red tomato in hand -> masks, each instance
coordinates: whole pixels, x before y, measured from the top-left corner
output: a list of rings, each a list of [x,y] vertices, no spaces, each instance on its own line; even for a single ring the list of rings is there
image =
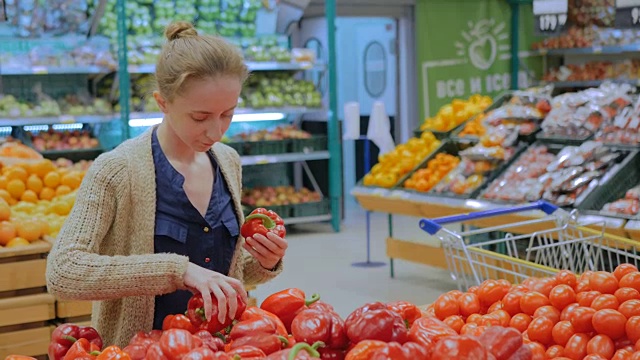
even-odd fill
[[[442,294],[434,303],[434,311],[436,316],[439,320],[443,320],[450,316],[459,315],[459,307],[458,303],[454,297],[447,294]]]
[[[627,320],[625,328],[627,337],[632,343],[636,343],[640,338],[640,316],[633,316]]]
[[[565,346],[569,340],[575,333],[575,331],[572,325],[569,321],[560,321],[553,327],[552,332],[552,337],[555,343],[562,346]]]
[[[459,313],[464,317],[467,317],[473,314],[476,314],[480,312],[480,304],[479,299],[477,295],[472,293],[465,293],[458,298]]]
[[[548,305],[538,308],[534,314],[533,318],[544,317],[545,317],[551,320],[554,325],[558,322],[560,321],[560,316],[561,312],[556,308],[554,306]]]
[[[631,264],[622,264],[618,266],[617,266],[613,273],[613,274],[618,280],[618,281],[622,279],[626,274],[633,272],[638,272],[638,270],[636,266]]]
[[[608,272],[602,271],[598,271],[591,275],[589,279],[589,285],[592,290],[598,291],[604,294],[614,294],[619,287],[618,283],[618,279],[612,274]]]
[[[587,334],[579,333],[572,336],[567,343],[565,347],[565,356],[571,359],[578,360],[582,360],[587,354],[587,346],[590,338]]]
[[[625,302],[621,304],[618,310],[621,313],[627,318],[631,318],[631,317],[640,315],[640,300],[633,299]]]
[[[620,279],[619,283],[619,287],[628,287],[633,288],[639,291],[640,291],[640,272],[634,271],[635,272],[630,272],[625,275]]]
[[[550,303],[559,310],[563,310],[567,306],[571,304],[576,302],[576,295],[572,287],[568,285],[561,284],[553,288],[550,293],[549,298]]]
[[[532,320],[532,319],[529,315],[522,313],[514,315],[511,319],[509,326],[516,329],[522,333],[526,331],[528,327]]]
[[[595,291],[591,290],[593,291],[589,291],[581,292],[576,294],[576,300],[580,305],[581,306],[586,307],[590,307],[593,302],[596,298],[602,294],[598,291]]]
[[[594,309],[587,307],[579,307],[575,309],[571,315],[569,320],[577,333],[589,333],[593,331],[592,318],[596,311]]]
[[[607,335],[609,337],[614,340],[622,338],[625,334],[625,325],[627,321],[626,317],[616,310],[608,309],[604,309],[596,312],[592,318],[592,324],[595,331],[599,334]]]
[[[557,273],[555,277],[557,285],[558,284],[562,284],[567,285],[575,289],[575,288],[577,284],[577,279],[576,275],[572,272],[567,270],[561,270],[561,271]]]
[[[616,296],[609,294],[604,294],[595,298],[591,304],[591,307],[596,310],[608,309],[612,309],[617,310],[620,304]]]
[[[539,342],[544,345],[549,345],[553,342],[552,331],[553,327],[554,329],[554,324],[549,318],[543,317],[533,318],[533,320],[528,327],[527,332],[531,341]]]
[[[618,300],[620,304],[624,303],[626,301],[634,299],[639,299],[640,297],[640,293],[638,290],[631,288],[623,287],[625,288],[619,288],[614,294]]]
[[[537,292],[530,292],[523,295],[520,301],[520,306],[523,312],[529,315],[533,315],[537,309],[543,306],[549,305],[550,303],[548,298],[542,294]]]
[[[602,356],[606,359],[610,359],[615,353],[615,348],[614,343],[612,339],[605,335],[596,335],[588,342],[587,347],[587,354],[594,354]]]

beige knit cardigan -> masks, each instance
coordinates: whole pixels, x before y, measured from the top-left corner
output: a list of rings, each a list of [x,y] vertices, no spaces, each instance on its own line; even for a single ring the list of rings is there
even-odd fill
[[[151,128],[143,134],[123,143],[113,150],[98,157],[87,173],[78,192],[74,207],[61,230],[48,258],[46,276],[49,291],[61,300],[93,300],[92,324],[103,337],[105,343],[126,346],[136,331],[150,331],[153,325],[155,296],[186,288],[183,279],[189,258],[175,254],[154,254],[154,232],[156,205],[155,169],[151,147]],[[258,261],[242,248],[244,240],[239,237],[228,275],[240,280],[247,286],[263,283],[277,276],[282,270],[282,261],[273,272],[263,268]],[[241,165],[239,156],[234,150],[218,142],[211,149],[227,183],[233,199],[239,222],[243,222],[240,200],[241,194]]]

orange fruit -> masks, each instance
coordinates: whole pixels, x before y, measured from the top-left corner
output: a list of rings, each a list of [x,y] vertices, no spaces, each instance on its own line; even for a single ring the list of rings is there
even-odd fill
[[[37,203],[38,199],[38,195],[32,190],[26,190],[19,199],[22,201],[33,203]]]
[[[57,187],[56,192],[56,196],[62,196],[70,193],[72,190],[69,186],[65,185],[61,185]]]
[[[23,246],[27,246],[31,243],[25,239],[20,237],[16,237],[10,241],[9,242],[6,246],[7,248]]]
[[[0,189],[6,189],[6,188],[8,182],[8,178],[7,180],[6,176],[0,176]]]
[[[49,235],[50,233],[50,228],[49,223],[45,220],[41,218],[35,218],[35,221],[39,224],[42,236]]]
[[[8,191],[4,189],[0,189],[0,198],[4,199],[5,201],[9,202],[12,198]]]
[[[57,201],[52,205],[54,213],[59,214],[57,215],[65,216],[69,214],[71,210],[72,206],[72,205],[64,201]]]
[[[44,188],[43,188],[39,194],[39,195],[40,200],[46,200],[50,201],[51,200],[55,197],[56,193],[56,191],[50,188],[46,187]],[[0,190],[0,197],[2,194],[2,190]]]
[[[46,186],[53,189],[57,188],[57,187],[60,183],[60,176],[57,172],[53,171],[48,173],[47,173],[45,177],[43,179],[45,187]]]
[[[33,174],[28,177],[26,185],[28,190],[31,190],[37,194],[39,194],[43,188],[44,186],[43,182],[37,175]]]
[[[27,172],[24,168],[17,166],[15,166],[8,170],[5,175],[9,181],[17,179],[22,180],[20,181],[26,182],[28,177],[28,173]]]
[[[15,227],[11,222],[7,221],[4,221],[0,222],[0,245],[5,246],[12,240],[16,237],[16,231]]]
[[[18,236],[23,238],[30,242],[37,240],[42,236],[42,231],[41,226],[38,220],[32,219],[28,219],[22,221],[17,224],[17,232]]]
[[[51,160],[46,159],[41,161],[40,161],[31,165],[31,167],[32,173],[36,175],[42,179],[49,173],[55,171],[56,167],[55,166]]]
[[[8,182],[7,186],[7,190],[11,196],[15,199],[19,199],[25,191],[26,187],[25,183],[21,180],[17,179],[13,179]]]
[[[0,201],[0,221],[9,220],[11,216],[11,209],[9,203],[8,203],[3,199],[1,200]]]
[[[71,189],[76,189],[79,187],[82,180],[78,173],[73,172],[63,175],[61,179],[61,184],[65,186],[67,186]]]

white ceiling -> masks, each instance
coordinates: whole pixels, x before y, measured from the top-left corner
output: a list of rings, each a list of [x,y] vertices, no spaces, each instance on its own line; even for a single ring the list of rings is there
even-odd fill
[[[337,6],[337,16],[374,16],[401,17],[409,14],[411,7],[415,6],[416,0],[336,0]],[[309,6],[305,9],[304,16],[309,17],[324,16],[325,10],[325,0],[311,0]]]

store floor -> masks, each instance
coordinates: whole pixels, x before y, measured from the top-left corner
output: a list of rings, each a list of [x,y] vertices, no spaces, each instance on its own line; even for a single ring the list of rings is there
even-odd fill
[[[368,302],[379,301],[407,300],[417,304],[426,304],[434,301],[441,293],[454,289],[455,285],[446,271],[432,267],[395,260],[395,279],[390,278],[388,260],[385,254],[385,239],[387,232],[386,214],[372,214],[371,257],[373,261],[385,261],[387,266],[375,268],[364,268],[350,266],[354,262],[366,260],[366,241],[365,212],[355,205],[350,205],[347,209],[341,232],[335,234],[329,224],[313,224],[296,226],[288,233],[289,249],[285,258],[284,271],[279,277],[268,283],[260,286],[252,294],[260,302],[271,293],[290,287],[298,287],[304,290],[308,296],[315,292],[321,294],[322,299],[332,304],[342,316],[346,316],[356,308]],[[394,228],[404,232],[411,231],[414,239],[423,236],[417,226],[417,218],[401,218],[394,221]]]

